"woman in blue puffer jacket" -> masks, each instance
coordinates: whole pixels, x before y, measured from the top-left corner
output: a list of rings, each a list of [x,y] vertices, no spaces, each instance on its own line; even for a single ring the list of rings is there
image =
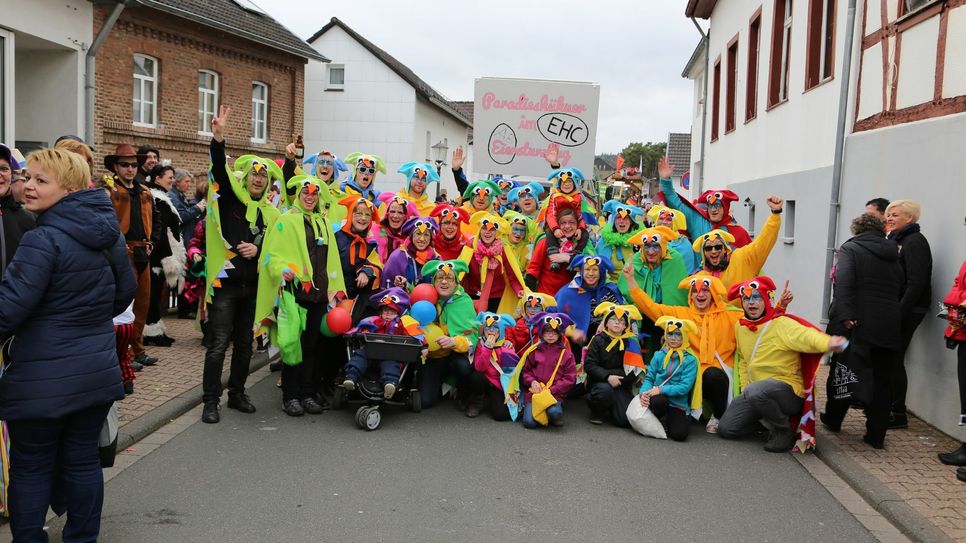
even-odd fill
[[[63,534],[64,541],[95,541],[98,536],[103,495],[103,479],[98,456],[98,436],[111,403],[124,397],[111,318],[124,310],[133,299],[136,284],[116,215],[104,190],[87,190],[90,177],[89,165],[78,155],[64,150],[45,149],[30,154],[27,159],[28,180],[25,186],[25,207],[38,215],[36,228],[25,234],[0,283],[0,338],[6,339],[4,352],[5,370],[0,381],[0,418],[7,421],[11,441],[9,507],[14,541],[47,541],[43,528],[48,506],[58,514],[69,513]]]

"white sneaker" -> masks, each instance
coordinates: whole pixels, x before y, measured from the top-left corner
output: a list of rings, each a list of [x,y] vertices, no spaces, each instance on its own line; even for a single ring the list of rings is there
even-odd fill
[[[389,383],[384,386],[384,398],[388,399],[392,398],[395,393],[396,389],[396,385],[392,383]]]
[[[719,419],[712,416],[708,422],[706,426],[706,432],[712,434],[717,434],[719,426]]]
[[[350,379],[346,379],[343,383],[343,388],[348,391],[350,391],[354,390],[356,385],[354,381]]]

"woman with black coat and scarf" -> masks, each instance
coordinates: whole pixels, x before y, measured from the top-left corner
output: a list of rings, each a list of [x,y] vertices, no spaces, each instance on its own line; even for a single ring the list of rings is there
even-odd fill
[[[920,205],[913,200],[895,200],[886,207],[886,224],[889,238],[898,244],[901,265],[906,277],[900,304],[901,318],[901,347],[893,382],[892,403],[889,428],[904,428],[908,426],[905,402],[908,382],[905,364],[905,355],[914,334],[929,308],[931,301],[931,286],[932,258],[929,243],[921,232],[918,222],[921,210]]]
[[[868,398],[866,432],[863,440],[875,448],[883,448],[889,418],[893,375],[900,352],[900,303],[904,277],[899,259],[899,251],[894,241],[885,238],[884,223],[869,213],[852,220],[851,231],[855,235],[840,247],[834,278],[834,293],[830,309],[827,333],[846,336],[851,341],[846,352],[850,367],[871,367],[871,398]],[[821,416],[822,423],[833,432],[838,432],[851,403],[849,399],[835,400],[830,393],[825,412]],[[833,390],[836,371],[829,371],[829,388]],[[870,376],[866,374],[859,378],[867,380]],[[868,389],[868,382],[860,384]]]

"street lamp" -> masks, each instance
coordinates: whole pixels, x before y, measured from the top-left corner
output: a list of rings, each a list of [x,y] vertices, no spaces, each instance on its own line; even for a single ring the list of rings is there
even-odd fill
[[[441,176],[441,168],[445,163],[445,161],[448,151],[447,139],[444,139],[432,146],[433,154],[438,176]],[[434,201],[439,199],[441,180],[436,184],[436,192]]]

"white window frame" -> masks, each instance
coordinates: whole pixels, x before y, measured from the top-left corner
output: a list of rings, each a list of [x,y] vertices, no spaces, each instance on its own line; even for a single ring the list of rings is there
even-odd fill
[[[345,88],[345,64],[330,64],[332,63],[326,65],[326,71],[325,90],[330,91],[343,91]],[[331,79],[333,69],[342,69],[342,84],[332,83]]]
[[[2,39],[0,68],[4,73],[0,73],[0,141],[8,142],[12,145],[15,140],[15,87],[14,83],[15,75],[15,34],[0,27],[0,39]]]
[[[268,128],[269,86],[265,83],[258,81],[252,81],[252,122],[251,141],[254,143],[266,143],[268,139]],[[260,86],[264,91],[264,99],[256,99],[255,92]],[[259,133],[259,126],[261,126],[261,133]]]
[[[199,77],[198,88],[198,95],[199,135],[208,136],[213,135],[210,129],[211,123],[211,119],[217,115],[219,104],[220,80],[219,74],[211,70],[203,69],[198,71],[199,76],[203,74],[212,77],[213,84],[213,88],[207,88],[203,87]],[[208,97],[213,97],[211,112],[206,107]]]
[[[785,0],[785,11],[783,25],[780,81],[778,103],[782,102],[788,99],[789,95],[789,88],[790,70],[788,64],[790,60],[789,56],[790,50],[792,27],[792,18],[793,0]]]
[[[152,61],[153,65],[153,73],[150,75],[143,75],[136,73],[132,68],[133,81],[133,85],[138,87],[140,91],[140,99],[134,99],[132,86],[132,120],[134,126],[156,128],[158,123],[157,111],[158,99],[158,71],[159,62],[157,58],[147,55],[138,53],[133,56],[135,63],[139,58]],[[144,100],[145,92],[145,88],[150,85],[152,89],[153,102],[147,102]],[[149,104],[149,111],[151,115],[152,122],[148,123],[143,121],[145,112],[145,104]],[[138,107],[138,113],[141,120],[134,116],[134,107]]]

